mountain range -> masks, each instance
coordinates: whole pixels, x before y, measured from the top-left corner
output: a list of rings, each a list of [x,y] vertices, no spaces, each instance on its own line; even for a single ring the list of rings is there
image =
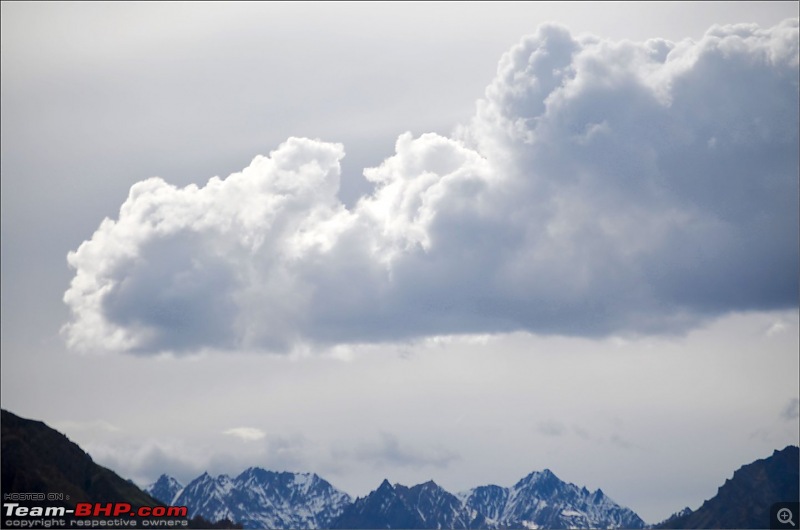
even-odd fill
[[[410,487],[385,481],[367,496],[352,501],[348,496],[314,474],[277,473],[251,467],[235,478],[223,474],[213,478],[205,472],[184,487],[174,478],[164,475],[145,490],[166,504],[187,505],[190,516],[197,515],[213,520],[225,518],[239,522],[246,528],[280,528],[336,529],[383,528],[430,529],[444,528],[461,529],[480,528],[493,529],[516,528],[643,528],[646,524],[634,512],[615,503],[599,489],[592,492],[561,480],[549,470],[531,473],[509,488],[492,485],[483,486],[455,495],[431,481]]]
[[[134,506],[183,505],[189,507],[189,527],[210,528],[234,527],[233,520],[247,528],[305,528],[309,529],[376,528],[438,528],[503,530],[509,528],[642,528],[646,525],[634,512],[613,502],[599,489],[593,492],[563,481],[547,469],[529,474],[509,488],[488,484],[454,495],[432,481],[410,487],[384,481],[368,495],[354,500],[315,474],[276,472],[251,467],[234,478],[224,475],[213,477],[206,472],[186,485],[164,474],[145,491],[94,462],[88,454],[62,434],[39,421],[25,419],[2,410],[2,493],[64,493],[64,499],[48,500],[47,505],[74,507],[76,502],[127,502]],[[716,495],[694,511],[687,508],[659,524],[655,528],[770,528],[770,506],[778,501],[798,502],[799,489],[800,447],[790,446],[740,468],[720,487]],[[4,516],[0,527],[14,523]]]

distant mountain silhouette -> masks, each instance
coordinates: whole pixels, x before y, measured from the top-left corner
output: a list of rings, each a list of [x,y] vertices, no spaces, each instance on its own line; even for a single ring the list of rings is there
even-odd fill
[[[800,448],[796,446],[788,446],[780,451],[776,450],[769,458],[757,460],[738,469],[718,490],[717,495],[706,501],[695,511],[685,509],[659,524],[655,528],[684,529],[713,528],[770,528],[770,506],[778,502],[796,502],[800,497]]]

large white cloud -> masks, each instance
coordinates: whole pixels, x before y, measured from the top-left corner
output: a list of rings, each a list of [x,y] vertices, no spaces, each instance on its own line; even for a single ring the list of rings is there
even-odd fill
[[[738,310],[792,307],[798,303],[798,23],[796,18],[769,29],[748,25],[712,27],[699,42],[612,42],[588,36],[574,37],[564,28],[547,24],[504,55],[473,120],[448,138],[433,134],[399,136],[394,155],[364,173],[375,189],[348,210],[337,197],[342,145],[292,137],[266,157],[258,156],[243,172],[180,190],[155,177],[133,185],[116,221],[108,219],[67,259],[77,272],[65,297],[73,317],[63,330],[70,346],[87,351],[176,352],[245,349],[285,352],[300,346],[392,341],[447,334],[513,331],[592,335],[681,331],[707,318]]]

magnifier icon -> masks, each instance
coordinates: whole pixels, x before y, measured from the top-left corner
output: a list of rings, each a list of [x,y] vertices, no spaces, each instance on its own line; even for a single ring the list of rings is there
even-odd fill
[[[796,526],[792,519],[792,511],[788,508],[782,508],[776,513],[778,521],[784,524],[791,524],[792,528]]]

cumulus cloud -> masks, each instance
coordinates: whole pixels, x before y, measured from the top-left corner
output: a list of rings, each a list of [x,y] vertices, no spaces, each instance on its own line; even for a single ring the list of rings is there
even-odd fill
[[[233,436],[238,438],[245,442],[262,440],[267,435],[261,430],[256,428],[246,427],[239,427],[226,430],[221,434]]]
[[[782,334],[788,329],[788,327],[785,322],[779,320],[770,325],[765,332],[765,337],[772,338]]]
[[[349,209],[337,197],[343,145],[292,137],[266,157],[259,156],[242,172],[179,189],[156,177],[134,184],[116,220],[108,219],[68,259],[76,274],[64,298],[73,316],[63,329],[68,344],[77,350],[145,353],[240,349],[281,352],[303,347],[420,339],[433,336],[524,331],[584,336],[679,332],[729,311],[796,307],[798,287],[798,22],[795,18],[767,30],[754,25],[715,26],[699,41],[614,42],[591,36],[576,37],[563,27],[545,24],[504,55],[473,119],[448,138],[434,134],[399,136],[394,155],[364,173],[375,189]]]

